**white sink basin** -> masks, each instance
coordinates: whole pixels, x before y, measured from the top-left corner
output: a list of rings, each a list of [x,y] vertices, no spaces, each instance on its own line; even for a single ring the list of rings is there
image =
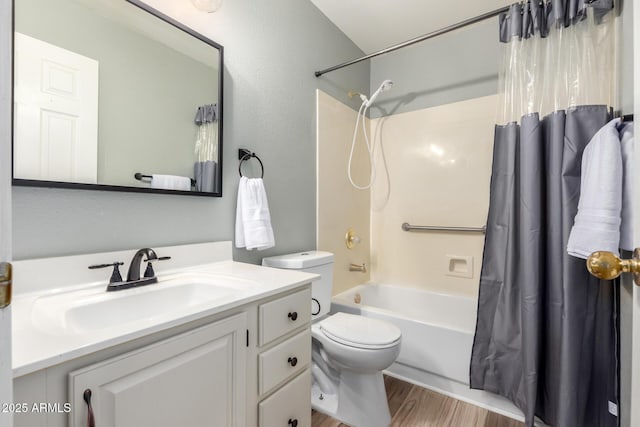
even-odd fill
[[[33,303],[32,320],[37,327],[47,332],[56,334],[79,333],[88,333],[121,327],[136,322],[146,323],[172,319],[205,309],[213,303],[236,298],[240,294],[259,285],[252,281],[228,276],[209,274],[186,274],[166,279],[160,279],[159,283],[119,291],[105,292],[106,286],[62,293],[40,297]]]

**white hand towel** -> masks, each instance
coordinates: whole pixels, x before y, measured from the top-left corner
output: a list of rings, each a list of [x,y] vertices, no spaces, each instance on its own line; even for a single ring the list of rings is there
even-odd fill
[[[633,223],[633,182],[634,178],[633,169],[633,161],[634,127],[633,123],[624,123],[620,129],[620,141],[622,154],[623,168],[622,201],[620,248],[625,250],[634,251],[633,239],[634,230]]]
[[[172,175],[167,175],[153,174],[151,182],[151,188],[159,189],[174,190],[191,191],[191,179],[187,177],[178,176]]]
[[[245,247],[249,250],[255,249],[262,250],[275,246],[275,241],[270,219],[270,215],[266,193],[262,179],[242,177],[239,184],[238,193],[236,217],[236,226],[235,239],[237,248]]]
[[[592,252],[600,250],[619,254],[622,199],[623,164],[619,134],[616,126],[621,122],[618,118],[611,121],[597,132],[584,150],[582,161],[580,196],[577,214],[568,240],[567,249],[568,253],[573,256],[586,259]]]

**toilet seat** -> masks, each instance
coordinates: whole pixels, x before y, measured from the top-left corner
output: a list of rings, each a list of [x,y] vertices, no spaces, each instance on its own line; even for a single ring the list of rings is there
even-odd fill
[[[339,312],[321,321],[319,325],[323,335],[335,342],[348,346],[363,349],[383,349],[393,347],[397,345],[401,338],[401,331],[394,325],[387,322],[362,316]]]

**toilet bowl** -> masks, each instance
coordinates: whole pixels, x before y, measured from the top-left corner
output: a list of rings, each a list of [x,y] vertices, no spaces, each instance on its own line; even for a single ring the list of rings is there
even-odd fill
[[[312,375],[313,379],[311,400],[313,408],[354,427],[387,427],[390,423],[390,416],[382,372],[396,360],[400,351],[401,339],[401,332],[396,326],[384,321],[346,313],[329,314],[331,291],[333,284],[333,255],[327,252],[311,251],[300,253],[262,259],[264,266],[294,269],[320,274],[321,278],[312,284]]]
[[[386,369],[396,360],[400,349],[401,334],[398,328],[391,324],[380,320],[344,313],[336,313],[312,325],[312,337],[320,342],[332,363],[337,367],[364,373]]]
[[[352,426],[387,427],[391,421],[382,372],[396,360],[400,351],[401,333],[395,326],[382,321],[344,313],[337,313],[312,324],[312,337],[315,342],[312,360],[317,369],[313,370],[314,383],[312,387],[312,407]],[[325,381],[324,390],[319,383]],[[324,379],[317,378],[324,374]],[[327,381],[330,385],[327,390]]]

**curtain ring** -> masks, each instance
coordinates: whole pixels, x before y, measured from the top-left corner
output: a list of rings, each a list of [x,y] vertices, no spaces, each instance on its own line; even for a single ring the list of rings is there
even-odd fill
[[[244,161],[254,158],[258,161],[261,167],[261,178],[265,177],[264,176],[264,166],[262,162],[258,156],[254,153],[253,153],[246,151],[242,157],[241,157],[239,165],[238,170],[240,177],[243,177],[242,170],[241,172],[241,167]]]

